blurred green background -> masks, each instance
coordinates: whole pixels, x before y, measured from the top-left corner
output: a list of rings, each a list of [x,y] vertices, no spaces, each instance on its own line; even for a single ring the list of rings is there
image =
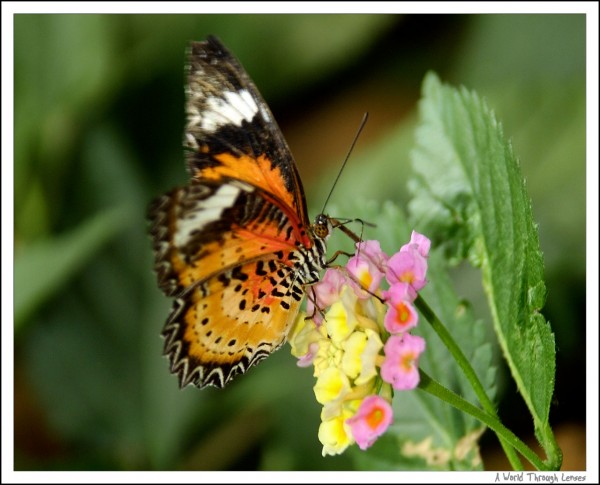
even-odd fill
[[[319,211],[364,111],[371,117],[332,199],[342,213],[345,201],[362,197],[406,204],[409,160],[421,80],[428,70],[435,70],[444,81],[478,91],[495,110],[521,161],[539,227],[549,293],[545,314],[555,328],[558,352],[556,398],[550,417],[565,452],[565,469],[585,469],[585,274],[585,15],[28,15],[14,17],[15,356],[15,468],[19,470],[319,470],[354,469],[353,453],[323,459],[317,437],[320,408],[313,397],[311,372],[297,368],[287,346],[225,390],[178,389],[176,378],[169,374],[159,335],[171,305],[156,287],[150,241],[146,234],[145,207],[153,197],[186,180],[181,144],[184,119],[183,68],[186,43],[215,33],[241,60],[272,109],[291,146],[304,181],[312,215]],[[500,416],[521,437],[532,436],[532,423],[513,385],[507,380],[500,384]],[[464,268],[454,274],[460,294],[479,300],[478,276]],[[506,467],[496,456],[497,441],[486,434],[481,444],[487,469]]]

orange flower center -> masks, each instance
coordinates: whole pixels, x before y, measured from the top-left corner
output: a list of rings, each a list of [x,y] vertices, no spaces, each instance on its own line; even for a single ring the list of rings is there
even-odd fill
[[[373,280],[372,276],[368,270],[363,270],[360,275],[360,279],[359,280],[364,288],[369,288]]]
[[[401,275],[400,281],[405,282],[411,284],[414,280],[415,279],[414,275],[412,271],[407,271]]]
[[[366,420],[366,421],[368,425],[371,429],[376,429],[382,421],[384,416],[384,412],[379,408],[375,408],[367,415]]]
[[[410,313],[406,305],[402,302],[400,302],[396,307],[397,314],[398,318],[399,323],[406,323],[410,316]]]
[[[410,352],[403,356],[401,363],[402,367],[407,371],[409,371],[412,369],[415,357],[413,353],[411,352]]]

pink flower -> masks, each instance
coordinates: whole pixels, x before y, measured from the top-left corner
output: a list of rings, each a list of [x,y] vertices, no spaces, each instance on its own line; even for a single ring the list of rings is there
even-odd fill
[[[427,260],[419,251],[419,247],[412,244],[403,246],[407,249],[402,250],[390,257],[386,274],[386,277],[390,285],[400,282],[404,282],[410,284],[415,291],[422,289],[426,283],[425,277],[427,269]]]
[[[411,238],[410,242],[406,244],[401,247],[400,251],[406,251],[411,246],[416,248],[420,255],[427,259],[429,251],[430,250],[431,242],[427,237],[413,230],[411,234]]]
[[[412,303],[416,297],[416,292],[408,283],[400,282],[392,285],[388,291],[384,292],[384,297],[387,301],[388,309],[384,318],[384,325],[387,331],[393,334],[404,333],[417,325],[418,321],[418,315]]]
[[[379,270],[370,260],[357,255],[355,255],[349,259],[346,267],[349,272],[355,279],[354,283],[359,283],[361,290],[367,290],[372,293],[376,292],[385,274]],[[358,291],[356,296],[363,297],[370,297],[369,293],[365,296],[362,291]]]
[[[384,252],[381,249],[379,241],[375,240],[366,240],[368,241],[363,241],[356,244],[357,253],[356,254],[365,259],[369,260],[380,272],[385,273],[389,256]]]
[[[334,268],[329,268],[322,279],[318,283],[307,289],[307,308],[306,313],[318,326],[322,321],[322,313],[318,310],[324,310],[332,305],[336,301],[340,299],[340,294],[343,286],[347,283],[347,279],[342,272]],[[317,308],[314,307],[316,302]]]
[[[381,375],[384,381],[392,384],[393,388],[399,390],[406,390],[413,389],[419,384],[418,358],[425,348],[425,341],[422,337],[405,334],[402,336],[391,336],[386,343],[384,347],[385,358],[381,368]]]
[[[379,436],[385,432],[391,423],[393,418],[393,413],[391,405],[385,399],[378,395],[369,395],[361,403],[358,410],[355,415],[345,421],[350,426],[352,435],[360,448],[364,450],[371,446]]]

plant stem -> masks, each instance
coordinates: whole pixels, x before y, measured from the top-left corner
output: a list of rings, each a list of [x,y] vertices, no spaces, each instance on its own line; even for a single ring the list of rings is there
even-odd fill
[[[469,361],[435,313],[420,295],[415,299],[415,304],[448,349],[460,367],[471,384],[485,412],[499,422],[499,418],[495,408]],[[517,454],[511,446],[497,433],[501,445],[510,463],[514,470],[523,470],[523,466]]]
[[[536,436],[546,452],[547,458],[545,462],[551,470],[557,470],[561,467],[563,458],[562,451],[559,446],[549,424],[547,423],[540,429],[536,429]]]
[[[425,392],[435,396],[462,411],[476,418],[485,424],[496,433],[501,441],[506,444],[509,449],[514,452],[514,448],[518,451],[539,470],[544,470],[546,471],[550,469],[531,449],[509,430],[494,416],[492,416],[462,398],[452,391],[444,387],[433,379],[420,368],[420,382],[418,388]]]

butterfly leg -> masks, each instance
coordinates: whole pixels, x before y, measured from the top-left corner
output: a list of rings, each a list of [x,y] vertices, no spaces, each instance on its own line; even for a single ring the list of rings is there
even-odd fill
[[[361,289],[362,290],[366,292],[373,297],[377,299],[382,303],[385,303],[385,300],[380,296],[374,293],[367,288],[365,288],[361,282],[350,272],[344,267],[340,266],[336,266],[337,269],[344,273],[344,275],[350,279],[358,285]]]
[[[308,299],[313,303],[314,307],[312,315],[308,316],[308,315],[303,318],[306,320],[313,320],[318,311],[321,316],[324,320],[325,319],[325,315],[323,311],[318,305],[316,299],[315,291],[313,285],[314,284],[306,285],[306,286],[310,286],[310,288],[312,295],[307,292],[306,293],[307,299]]]
[[[354,254],[340,250],[337,250],[334,254],[326,263],[326,267],[329,267],[339,256],[344,255],[348,257],[350,257],[354,256]]]

